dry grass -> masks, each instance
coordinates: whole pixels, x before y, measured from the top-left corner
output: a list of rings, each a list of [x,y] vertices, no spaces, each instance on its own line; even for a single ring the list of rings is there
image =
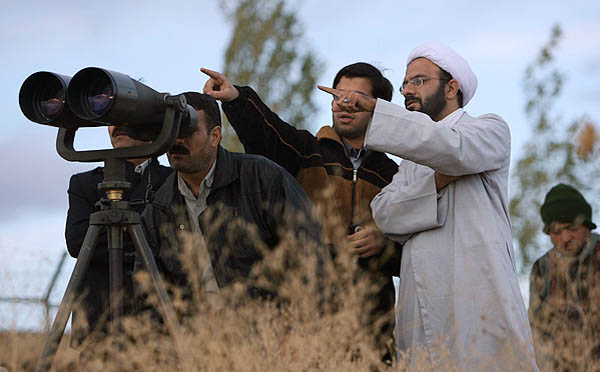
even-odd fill
[[[363,300],[376,290],[356,280],[357,262],[341,244],[335,262],[323,259],[324,250],[288,234],[278,248],[272,251],[265,250],[263,262],[255,266],[248,280],[220,290],[219,301],[208,301],[202,292],[194,263],[198,262],[191,244],[183,251],[192,283],[193,297],[182,300],[178,288],[171,288],[173,304],[178,314],[194,314],[181,318],[181,338],[177,340],[160,324],[146,313],[123,320],[123,331],[93,344],[88,343],[83,346],[92,352],[82,356],[68,347],[69,337],[65,335],[53,363],[53,371],[224,371],[352,371],[387,370],[387,366],[380,361],[381,350],[376,350],[371,331],[365,327],[365,316],[369,305]],[[4,336],[0,353],[0,365],[11,371],[33,371],[42,349],[45,335],[9,333]],[[278,298],[269,300],[247,297],[247,284],[275,291]],[[141,290],[149,290],[148,302],[152,305],[156,303],[146,276],[142,274],[137,279]],[[246,235],[253,236],[255,232],[250,229]]]
[[[381,350],[374,346],[373,329],[365,326],[370,304],[364,301],[378,290],[357,279],[357,261],[341,243],[334,261],[326,260],[322,263],[321,251],[304,241],[298,242],[294,236],[288,235],[277,249],[263,252],[265,259],[255,267],[247,281],[221,290],[217,301],[207,299],[203,293],[194,263],[198,261],[194,247],[197,243],[185,236],[180,237],[188,242],[182,254],[191,278],[193,296],[184,300],[178,288],[171,288],[173,304],[178,314],[193,314],[181,318],[181,336],[178,340],[146,312],[123,320],[123,331],[94,343],[88,342],[85,346],[90,352],[80,358],[79,353],[68,347],[69,335],[64,337],[53,364],[53,371],[261,371],[460,371],[444,344],[440,343],[441,362],[432,363],[426,352],[422,350],[403,351],[390,367],[381,362]],[[33,371],[43,348],[45,335],[8,332],[0,335],[0,372]],[[278,293],[276,300],[253,299],[247,296],[246,287],[249,283]],[[151,305],[157,303],[146,276],[141,274],[137,279],[142,290],[149,291],[148,301]],[[502,370],[494,356],[493,368],[481,370]],[[253,236],[255,232],[250,229],[246,235]],[[343,242],[342,231],[338,241]]]
[[[42,351],[46,337],[46,334],[27,332],[0,332],[0,372],[11,371],[34,371],[37,360]],[[76,366],[78,361],[78,352],[69,347],[70,336],[66,334],[60,344],[57,355],[59,355],[60,363],[60,370],[66,371],[77,370]]]

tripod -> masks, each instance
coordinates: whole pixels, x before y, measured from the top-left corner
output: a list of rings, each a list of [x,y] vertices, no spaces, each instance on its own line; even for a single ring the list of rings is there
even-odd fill
[[[123,288],[123,227],[128,232],[135,247],[137,256],[150,275],[152,284],[158,295],[160,313],[177,344],[181,341],[181,333],[175,313],[161,278],[155,261],[140,224],[140,216],[123,197],[124,192],[132,186],[126,179],[126,164],[128,158],[141,158],[166,152],[177,135],[186,98],[182,96],[166,96],[167,109],[161,132],[156,140],[151,144],[136,147],[107,150],[75,151],[73,145],[76,128],[60,128],[57,139],[57,151],[64,159],[72,161],[104,161],[104,180],[97,187],[106,193],[107,201],[102,203],[101,210],[90,214],[90,224],[87,231],[75,266],[48,336],[41,356],[36,367],[37,372],[49,371],[61,340],[84,276],[90,264],[98,237],[103,227],[107,228],[108,237],[110,304],[110,328],[113,333],[121,330],[121,318],[123,314],[122,292]]]

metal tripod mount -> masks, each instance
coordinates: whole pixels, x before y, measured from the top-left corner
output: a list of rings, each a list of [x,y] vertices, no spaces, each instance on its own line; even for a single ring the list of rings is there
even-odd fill
[[[88,268],[93,255],[97,239],[103,227],[107,227],[108,237],[110,292],[110,330],[118,332],[121,328],[121,317],[123,313],[122,291],[123,287],[123,233],[124,227],[130,236],[135,247],[137,256],[149,272],[152,284],[157,293],[160,306],[160,312],[174,338],[180,341],[181,333],[175,312],[160,276],[156,263],[141,226],[139,213],[131,209],[128,201],[123,199],[124,192],[132,186],[126,179],[126,159],[145,158],[165,153],[176,139],[186,107],[185,95],[172,96],[166,95],[165,100],[167,106],[161,131],[156,140],[149,144],[126,148],[99,150],[75,151],[73,146],[76,128],[68,129],[60,127],[57,138],[57,151],[61,157],[69,161],[90,162],[104,161],[104,180],[98,186],[100,190],[105,191],[107,199],[102,205],[101,210],[90,214],[90,222],[77,260],[48,336],[36,368],[37,372],[48,371],[51,367],[70,315],[84,275]]]

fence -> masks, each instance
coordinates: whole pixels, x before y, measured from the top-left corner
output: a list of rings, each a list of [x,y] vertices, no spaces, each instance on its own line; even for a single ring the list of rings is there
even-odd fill
[[[50,303],[50,297],[55,287],[57,279],[61,272],[67,258],[67,253],[63,252],[54,272],[42,296],[38,298],[34,297],[0,297],[0,303],[25,303],[42,305],[44,309],[44,329],[48,331],[53,321],[51,318],[51,309],[57,308],[58,304]]]

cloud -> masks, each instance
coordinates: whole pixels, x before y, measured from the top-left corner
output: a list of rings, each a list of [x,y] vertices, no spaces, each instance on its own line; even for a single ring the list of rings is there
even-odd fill
[[[67,205],[67,190],[69,179],[72,174],[92,168],[96,165],[71,163],[64,160],[56,153],[55,146],[56,129],[44,127],[35,128],[31,126],[0,141],[0,173],[3,179],[3,187],[0,196],[0,221],[5,222],[16,217],[29,214],[33,219],[38,214],[58,210],[66,211]]]

